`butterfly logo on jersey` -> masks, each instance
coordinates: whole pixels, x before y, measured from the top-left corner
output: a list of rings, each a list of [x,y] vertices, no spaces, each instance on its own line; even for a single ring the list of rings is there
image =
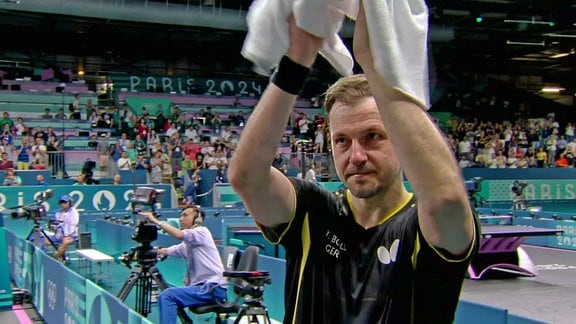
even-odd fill
[[[383,264],[388,264],[392,263],[396,261],[399,247],[400,241],[399,239],[395,239],[392,243],[389,249],[383,246],[380,246],[377,251],[377,256],[379,261]]]

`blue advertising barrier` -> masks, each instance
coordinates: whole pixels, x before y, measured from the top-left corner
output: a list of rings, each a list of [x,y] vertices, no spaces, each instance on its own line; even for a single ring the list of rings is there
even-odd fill
[[[27,290],[32,291],[34,274],[33,271],[33,259],[34,247],[32,243],[15,235],[12,231],[6,230],[6,240],[8,252],[8,260],[10,267],[10,274],[16,286]]]
[[[37,282],[39,286],[36,290],[38,292],[34,301],[37,308],[38,312],[42,314],[47,323],[85,323],[85,312],[86,308],[85,301],[85,279],[69,269],[59,261],[37,250],[35,255],[39,265],[37,273]]]
[[[125,323],[138,324],[151,322],[134,311],[117,298],[96,285],[91,281],[86,279],[32,245],[32,243],[18,236],[6,229],[6,241],[8,249],[8,259],[10,263],[10,273],[17,287],[27,289],[32,292],[34,304],[47,323]]]
[[[152,323],[133,310],[126,307],[126,305],[113,295],[87,279],[85,287],[86,291],[85,298],[87,307],[85,323],[95,324],[106,323],[127,323],[131,324]]]
[[[10,275],[7,240],[5,230],[4,228],[0,227],[0,310],[11,309],[13,303],[11,298],[13,298],[12,293],[10,279]]]

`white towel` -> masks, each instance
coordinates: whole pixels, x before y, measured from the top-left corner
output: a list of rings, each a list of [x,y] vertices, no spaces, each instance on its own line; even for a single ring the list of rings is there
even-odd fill
[[[317,36],[325,38],[325,44],[319,53],[342,75],[351,75],[354,64],[351,53],[345,46],[338,33],[346,16],[356,20],[360,0],[255,0],[249,9],[247,17],[248,32],[241,52],[244,57],[254,63],[254,70],[258,73],[268,76],[288,49],[289,41],[287,18],[293,12],[297,26]],[[372,0],[364,2],[372,53],[375,61],[375,68],[391,85],[410,96],[426,109],[430,106],[428,75],[428,9],[424,0]]]

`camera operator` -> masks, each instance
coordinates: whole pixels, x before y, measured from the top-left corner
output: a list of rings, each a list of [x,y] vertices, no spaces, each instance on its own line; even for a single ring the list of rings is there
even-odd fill
[[[527,187],[528,183],[522,181],[516,180],[516,182],[515,180],[511,189],[515,196],[515,198],[523,198],[523,192],[526,187]]]
[[[51,238],[53,242],[59,244],[55,257],[57,260],[63,260],[64,255],[69,245],[75,242],[78,236],[79,214],[75,207],[72,206],[73,202],[70,196],[66,195],[62,195],[59,199],[60,210],[55,213],[54,220],[52,223],[51,228],[54,232],[54,234]]]
[[[517,210],[526,210],[527,208],[527,204],[523,193],[525,188],[527,187],[528,183],[522,181],[516,180],[513,184],[511,190],[514,195],[512,209]]]
[[[200,306],[214,303],[216,297],[222,301],[228,296],[226,290],[222,285],[227,282],[223,275],[224,268],[218,251],[210,231],[202,223],[205,214],[199,207],[193,206],[183,208],[180,219],[180,229],[158,220],[152,212],[140,212],[139,214],[158,226],[170,235],[183,242],[166,248],[159,248],[157,252],[159,256],[169,256],[186,259],[187,265],[187,271],[184,281],[185,287],[171,287],[161,292],[159,296],[159,308],[161,323],[177,323],[177,312],[179,307]]]

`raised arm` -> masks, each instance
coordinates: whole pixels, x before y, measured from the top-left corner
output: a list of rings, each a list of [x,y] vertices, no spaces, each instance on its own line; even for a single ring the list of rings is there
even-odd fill
[[[272,166],[273,157],[279,145],[297,96],[281,89],[275,83],[270,83],[249,118],[229,166],[228,173],[228,178],[235,191],[239,194],[250,213],[256,221],[266,226],[272,227],[288,221],[295,207],[294,191],[288,179],[280,172]],[[308,68],[312,66],[323,43],[323,39],[318,38],[300,29],[295,24],[291,17],[288,22],[290,26],[290,45],[286,56],[294,63]],[[279,71],[285,75],[291,71],[283,70],[281,65]],[[295,80],[289,80],[283,79],[288,82]]]
[[[156,225],[161,229],[173,237],[181,241],[184,237],[184,233],[180,229],[173,226],[165,222],[160,221],[152,212],[140,212],[139,215],[143,217],[152,223]],[[167,254],[166,250],[162,251],[158,251],[163,254]]]
[[[419,222],[425,239],[435,246],[443,248],[455,255],[463,254],[470,245],[474,234],[473,219],[461,172],[444,136],[435,125],[426,111],[416,102],[402,92],[392,87],[375,69],[370,49],[364,9],[361,4],[359,16],[356,21],[354,37],[354,52],[357,62],[361,65],[371,87],[386,129],[405,174],[413,191],[418,198]]]

